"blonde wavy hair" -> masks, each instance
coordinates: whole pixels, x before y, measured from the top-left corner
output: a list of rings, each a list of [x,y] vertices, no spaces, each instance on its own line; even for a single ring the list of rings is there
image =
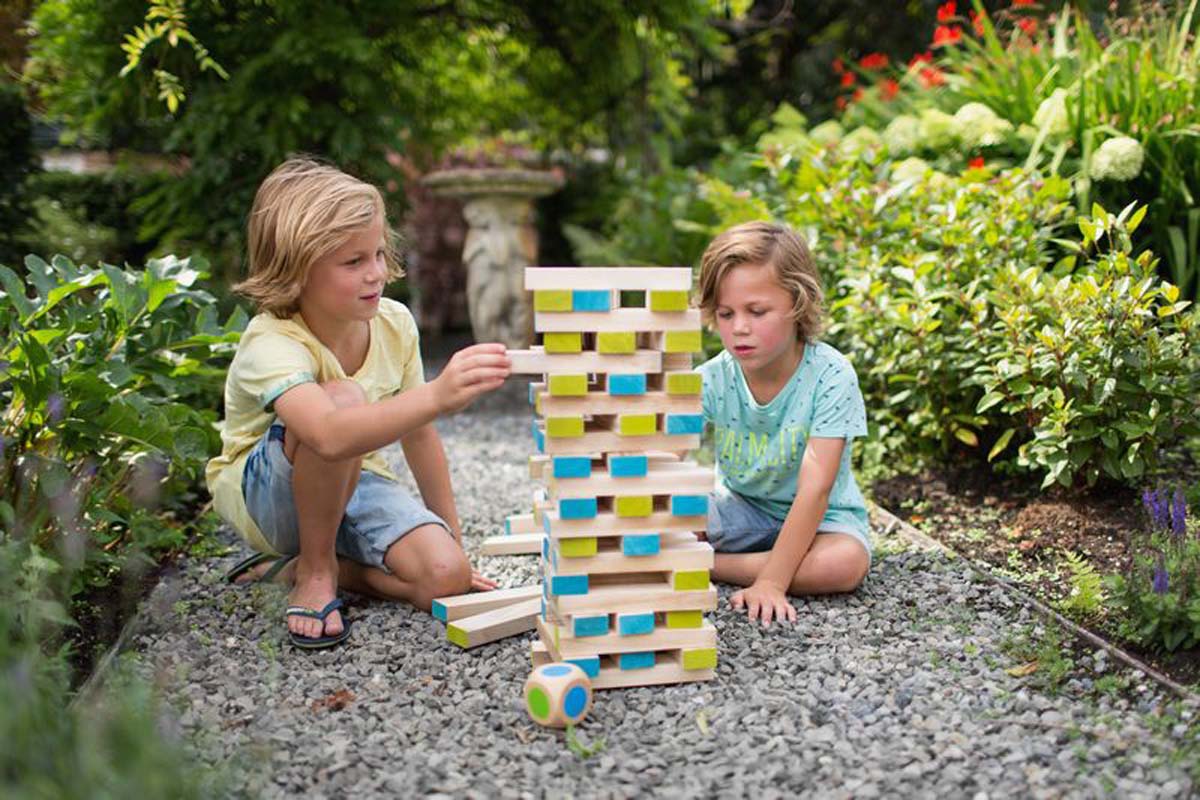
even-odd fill
[[[387,221],[382,195],[375,186],[353,177],[330,165],[305,157],[294,157],[277,166],[258,188],[248,221],[248,278],[234,286],[233,290],[251,299],[260,310],[285,318],[297,312],[300,294],[313,264],[340,247],[356,232],[382,219],[385,233],[385,256],[390,280],[404,276],[397,253],[396,234]]]
[[[789,227],[772,222],[756,221],[738,225],[723,231],[709,244],[702,256],[699,283],[699,303],[704,321],[710,326],[714,324],[719,286],[732,269],[745,264],[770,266],[779,284],[793,296],[792,316],[795,320],[798,338],[806,342],[815,341],[821,333],[824,311],[823,290],[813,257],[804,239]]]

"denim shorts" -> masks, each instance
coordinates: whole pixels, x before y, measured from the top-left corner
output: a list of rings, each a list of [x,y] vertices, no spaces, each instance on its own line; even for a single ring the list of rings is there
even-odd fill
[[[727,490],[719,490],[710,494],[708,507],[707,538],[717,552],[744,553],[769,551],[774,545],[782,526],[782,522],[753,505],[740,494]],[[835,529],[819,528],[817,534],[843,533],[854,537],[866,550],[870,565],[872,556],[872,549],[869,538],[861,532],[848,527]]]
[[[337,531],[335,546],[338,555],[369,566],[384,568],[384,555],[390,546],[415,528],[429,524],[439,525],[449,533],[446,523],[395,482],[363,469]],[[242,483],[243,494],[248,512],[274,550],[282,554],[297,554],[299,550],[299,535],[292,485],[292,466],[284,452],[284,426],[276,421],[253,448],[244,467]]]

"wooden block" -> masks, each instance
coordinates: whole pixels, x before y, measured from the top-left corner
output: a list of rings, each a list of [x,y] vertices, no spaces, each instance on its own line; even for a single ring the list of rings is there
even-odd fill
[[[548,643],[562,655],[565,660],[627,652],[717,648],[717,630],[712,623],[706,621],[703,627],[696,629],[669,629],[658,626],[650,634],[632,635],[622,635],[610,625],[605,633],[584,637],[567,635],[573,625],[551,619],[539,618],[535,626],[540,640]]]
[[[626,653],[617,654],[616,657],[618,666],[622,671],[633,670],[648,669],[654,667],[656,662],[655,653],[652,651],[644,651],[640,652]]]
[[[551,396],[585,396],[588,392],[588,374],[554,374],[547,377],[547,388]]]
[[[573,634],[571,638],[587,638],[608,635],[609,627],[609,617],[606,613],[597,615],[577,615],[571,619],[568,629]],[[549,626],[544,617],[539,617],[539,623]]]
[[[627,478],[644,477],[648,475],[649,459],[645,454],[610,454],[607,458],[607,471],[610,481],[615,478]],[[600,495],[604,492],[596,492]]]
[[[574,560],[578,559],[585,560],[589,557],[595,557],[598,551],[598,539],[594,537],[582,537],[558,541],[556,551],[566,559]],[[573,573],[578,571],[572,569]]]
[[[664,432],[671,435],[684,434],[702,434],[704,423],[703,416],[698,414],[693,415],[677,414],[666,414],[664,418]]]
[[[582,596],[589,594],[590,584],[588,575],[548,575],[548,593],[551,597]]]
[[[620,538],[622,555],[639,559],[650,556],[657,555],[661,550],[661,538],[664,534],[654,533],[650,534],[626,534]],[[684,535],[693,536],[690,532]]]
[[[473,593],[438,598],[433,601],[431,611],[434,617],[444,622],[450,622],[514,604],[531,599],[541,598],[541,585],[535,585]]]
[[[621,436],[649,436],[658,433],[658,419],[656,414],[618,414],[616,429]]]
[[[690,353],[662,353],[662,369],[665,372],[680,371],[690,371],[693,367],[693,355]]]
[[[670,512],[675,515],[684,516],[690,516],[707,515],[708,509],[708,494],[694,495],[680,495],[671,495],[670,502]]]
[[[671,684],[712,680],[715,676],[715,669],[684,669],[679,653],[656,654],[656,665],[648,669],[622,672],[611,658],[597,659],[593,674],[589,673],[593,690]],[[531,647],[531,661],[535,666],[550,663],[556,659],[542,641],[535,641]],[[581,668],[588,669],[580,664]]]
[[[596,352],[610,354],[633,354],[636,350],[636,333],[620,331],[602,331],[597,334],[596,341]]]
[[[662,612],[677,610],[714,610],[717,602],[716,590],[711,585],[705,590],[675,591],[668,581],[657,577],[644,579],[634,576],[629,582],[610,585],[589,585],[588,593],[571,596],[559,596],[554,598],[554,612],[559,617],[581,613],[649,611]],[[595,578],[615,577],[626,579],[628,575],[612,576],[599,575]],[[575,578],[588,576],[561,576]]]
[[[523,350],[507,350],[512,374],[533,374],[540,375],[563,374],[606,374],[611,372],[626,373],[657,373],[662,371],[662,361],[663,353],[657,350],[641,349],[630,355],[611,355],[588,351],[572,354],[548,354],[543,347],[536,346]]]
[[[534,291],[549,289],[645,291],[647,290],[688,291],[692,284],[692,270],[688,267],[661,267],[611,266],[607,267],[527,267],[524,274],[525,289]]]
[[[610,512],[601,512],[592,520],[564,520],[551,510],[543,514],[544,530],[554,539],[576,538],[582,536],[598,536],[653,532],[687,532],[707,530],[707,515],[685,517],[672,515],[668,512],[657,511],[646,517],[621,518]]]
[[[533,514],[519,514],[508,516],[505,520],[505,532],[507,535],[532,533],[542,533],[544,529],[542,524],[534,519]]]
[[[610,468],[595,468],[590,477],[583,479],[551,479],[547,481],[548,489],[557,497],[614,496],[624,494],[664,495],[678,492],[680,496],[689,496],[682,493],[707,494],[713,487],[715,480],[713,468],[697,466],[694,462],[656,463],[651,469],[646,461],[641,463],[645,471],[639,478],[636,471],[637,465],[635,461],[627,462],[618,461],[619,456],[610,456]],[[613,477],[610,471],[614,466],[629,473],[629,477]],[[627,456],[632,459],[644,458],[644,456]]]
[[[665,373],[665,390],[668,395],[697,395],[702,393],[702,375],[698,372],[688,372],[671,372]]]
[[[684,610],[680,611],[671,611],[666,613],[666,627],[670,629],[699,628],[704,624],[703,612],[698,610]]]
[[[576,332],[551,332],[543,334],[543,349],[546,354],[573,354],[582,352],[582,333]]]
[[[597,497],[581,497],[559,499],[558,508],[559,515],[562,519],[573,520],[583,520],[595,518],[598,512]]]
[[[592,460],[585,456],[566,456],[552,458],[552,476],[556,479],[573,479],[590,478],[592,471]]]
[[[561,574],[590,574],[648,572],[676,570],[678,575],[681,571],[707,572],[714,565],[714,551],[708,542],[698,541],[692,533],[659,534],[659,550],[655,553],[644,555],[628,555],[622,550],[607,546],[603,549],[598,549],[588,557],[564,558],[557,562],[557,571]],[[590,541],[587,539],[564,539],[552,541],[550,548],[554,550],[575,541]]]
[[[583,416],[565,416],[561,417],[547,417],[545,421],[546,425],[545,430],[546,436],[552,438],[578,438],[583,436],[585,431],[585,425]]]
[[[577,312],[581,311],[606,312],[612,308],[612,290],[606,289],[596,290],[572,290],[572,310]]]
[[[638,374],[609,374],[606,378],[605,390],[610,396],[635,396],[647,394],[647,379],[646,374]]]
[[[708,569],[691,570],[687,569],[678,569],[671,574],[671,584],[676,591],[691,591],[702,590],[710,584],[709,573]]]
[[[566,438],[546,438],[540,451],[554,455],[569,455],[599,452],[644,452],[648,450],[681,451],[696,449],[700,446],[700,437],[696,435],[673,435],[659,434],[648,436],[623,436],[613,431],[597,430],[585,431],[582,436]]]
[[[485,555],[495,556],[506,555],[533,555],[541,553],[543,541],[546,537],[544,533],[526,533],[489,537],[485,538],[481,546],[481,552]]]
[[[681,290],[650,290],[648,294],[647,306],[650,310],[663,312],[684,311],[688,309],[689,299],[689,291]]]
[[[544,391],[545,387],[538,383],[539,390],[535,392],[535,407],[540,415],[549,416],[577,414],[606,415],[628,413],[671,413],[698,414],[703,410],[700,395],[671,395],[661,391],[649,391],[640,395],[615,395],[611,393],[591,392],[582,397],[553,397]]]
[[[539,596],[510,605],[458,620],[447,625],[447,639],[462,648],[467,649],[534,629],[538,617],[541,611],[543,599]]]
[[[701,330],[667,330],[664,334],[662,341],[662,351],[669,353],[691,353],[703,351]]]
[[[652,634],[655,628],[655,614],[647,612],[616,614],[617,631],[619,636],[638,636]]]
[[[534,294],[534,306],[535,312],[572,312],[573,303],[572,292],[568,290],[536,290]]]
[[[534,328],[539,332],[653,332],[692,333],[699,339],[701,321],[699,309],[692,309],[681,312],[657,312],[642,308],[619,308],[606,312],[571,312],[565,313],[535,310]],[[683,352],[678,350],[667,350],[671,352]]]
[[[653,507],[654,503],[652,495],[633,495],[629,496],[618,496],[614,498],[614,513],[619,517],[645,517],[653,513]]]

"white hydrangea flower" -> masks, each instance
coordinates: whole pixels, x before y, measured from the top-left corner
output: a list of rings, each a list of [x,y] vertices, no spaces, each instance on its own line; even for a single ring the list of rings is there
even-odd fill
[[[876,149],[882,145],[882,140],[877,132],[866,126],[860,126],[846,135],[838,145],[838,154],[844,157],[852,157],[870,149]]]
[[[757,148],[759,152],[766,152],[770,150],[778,150],[796,157],[803,157],[818,147],[803,131],[789,128],[765,132],[757,142]]]
[[[1141,172],[1145,155],[1144,150],[1138,141],[1129,137],[1117,137],[1105,140],[1092,155],[1090,173],[1091,177],[1101,180],[1127,181],[1134,178]]]
[[[1046,128],[1048,136],[1055,137],[1063,136],[1069,132],[1069,121],[1066,103],[1067,93],[1065,89],[1057,88],[1052,94],[1041,102],[1033,117],[1033,126],[1039,130]]]
[[[891,172],[891,177],[894,182],[916,182],[924,179],[931,166],[925,160],[917,157],[909,157],[895,164]]]
[[[925,147],[935,151],[939,151],[951,148],[957,143],[959,136],[959,125],[954,117],[939,110],[933,109],[927,109],[921,112],[919,121],[921,138]]]
[[[908,155],[918,150],[921,144],[920,122],[915,116],[903,114],[896,117],[889,123],[883,132],[882,137],[889,153],[893,156],[899,156]]]
[[[835,120],[829,120],[814,127],[809,133],[809,138],[821,145],[825,146],[837,143],[845,134],[844,130],[841,125]]]
[[[959,126],[960,137],[965,148],[969,150],[1000,144],[1013,129],[1012,124],[1000,117],[986,105],[976,102],[964,104],[955,114],[954,118]]]

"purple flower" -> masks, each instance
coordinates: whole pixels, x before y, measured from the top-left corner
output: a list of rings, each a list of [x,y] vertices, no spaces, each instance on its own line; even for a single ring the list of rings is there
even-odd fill
[[[1165,595],[1169,589],[1169,576],[1165,565],[1164,556],[1160,553],[1158,559],[1153,575],[1152,582],[1152,588],[1154,593],[1160,595]]]
[[[1168,506],[1168,501],[1159,490],[1152,490],[1148,489],[1143,491],[1143,503],[1150,518],[1152,530],[1164,529],[1170,529],[1170,510]]]
[[[46,402],[46,411],[48,420],[52,423],[57,422],[62,419],[65,408],[65,401],[61,394],[55,392],[49,395]]]
[[[1182,489],[1176,489],[1173,498],[1171,510],[1171,529],[1173,534],[1178,538],[1182,538],[1186,532],[1186,512],[1187,514],[1186,501]]]

